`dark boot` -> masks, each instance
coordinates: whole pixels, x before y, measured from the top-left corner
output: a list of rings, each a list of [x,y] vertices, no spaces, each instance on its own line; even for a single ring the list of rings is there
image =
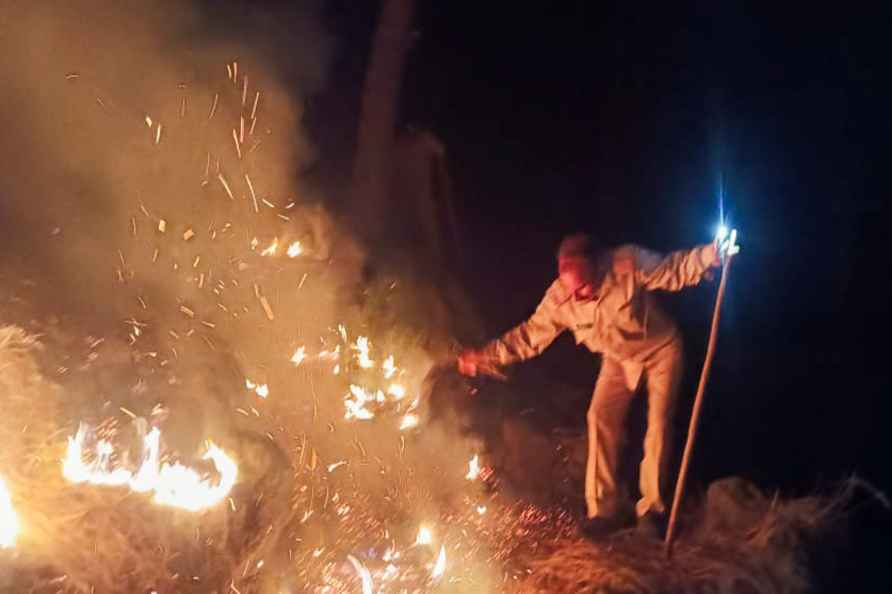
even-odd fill
[[[581,526],[581,531],[588,539],[597,540],[604,538],[613,533],[628,527],[632,525],[633,517],[629,514],[620,513],[612,516],[588,518]]]
[[[650,511],[638,518],[636,528],[636,533],[646,538],[656,540],[662,540],[665,536],[668,523],[668,516],[664,513]]]

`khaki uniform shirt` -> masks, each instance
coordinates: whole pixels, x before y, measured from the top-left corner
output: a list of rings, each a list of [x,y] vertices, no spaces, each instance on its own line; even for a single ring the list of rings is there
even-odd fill
[[[677,251],[663,256],[634,245],[627,245],[608,251],[596,262],[601,281],[592,300],[579,301],[570,296],[557,279],[552,283],[533,315],[529,319],[483,347],[481,354],[488,362],[507,365],[539,355],[562,331],[571,330],[578,344],[584,344],[592,353],[600,353],[625,365],[630,384],[636,384],[644,367],[657,356],[661,348],[680,338],[676,325],[663,311],[650,291],[657,290],[677,291],[698,284],[717,259],[714,245],[710,244],[688,250]]]

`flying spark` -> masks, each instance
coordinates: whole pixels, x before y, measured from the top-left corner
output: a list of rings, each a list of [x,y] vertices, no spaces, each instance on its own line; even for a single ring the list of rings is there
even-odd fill
[[[261,256],[271,256],[275,255],[278,248],[278,240],[276,237],[273,242],[266,248],[261,252]]]

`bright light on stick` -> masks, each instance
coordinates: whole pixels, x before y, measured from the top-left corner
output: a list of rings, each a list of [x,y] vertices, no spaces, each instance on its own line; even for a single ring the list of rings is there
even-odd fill
[[[740,252],[740,248],[736,243],[737,233],[737,229],[729,229],[724,223],[720,223],[717,229],[715,237],[715,242],[718,248],[719,254],[723,256],[733,256]]]

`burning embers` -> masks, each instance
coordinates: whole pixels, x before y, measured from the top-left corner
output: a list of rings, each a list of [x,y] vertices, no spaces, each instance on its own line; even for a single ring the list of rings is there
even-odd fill
[[[354,359],[360,370],[365,371],[367,377],[371,371],[380,377],[371,379],[376,385],[375,389],[356,384],[350,384],[348,393],[344,396],[345,408],[345,419],[368,420],[374,418],[377,410],[394,407],[397,411],[401,411],[401,402],[406,396],[405,386],[393,380],[402,372],[395,364],[393,354],[386,357],[379,365],[371,356],[372,345],[367,337],[359,336],[349,347],[354,354]],[[402,413],[399,429],[404,430],[416,427],[420,423],[416,412],[418,401],[417,397]],[[338,329],[346,343],[346,330],[342,326]]]
[[[353,574],[358,580],[363,594],[370,594],[388,592],[418,592],[427,591],[417,587],[422,584],[432,586],[443,577],[447,569],[447,553],[445,544],[435,545],[432,531],[426,525],[421,525],[415,543],[399,549],[393,540],[385,549],[372,550],[364,555],[354,554],[345,555],[347,563],[330,565],[326,571],[326,587],[315,591],[329,593],[349,591],[349,574]],[[406,588],[407,584],[416,584],[415,589]]]
[[[12,504],[11,496],[1,476],[0,479],[0,548],[8,548],[14,546],[19,527],[18,519]]]
[[[104,486],[125,486],[138,493],[154,493],[153,502],[192,511],[198,511],[214,506],[226,497],[237,480],[238,470],[236,462],[217,446],[209,441],[202,459],[211,463],[217,476],[216,481],[204,477],[203,473],[176,462],[161,462],[161,431],[156,427],[151,429],[142,440],[140,464],[135,469],[127,464],[129,451],[119,454],[111,442],[97,437],[94,431],[87,425],[82,423],[75,436],[69,438],[66,457],[63,461],[63,476],[72,483],[86,483]]]
[[[331,373],[336,376],[347,375],[359,379],[349,384],[344,397],[344,419],[364,421],[373,419],[382,411],[395,412],[401,416],[398,430],[403,431],[419,426],[420,420],[417,411],[420,399],[416,398],[406,405],[402,403],[408,393],[405,385],[398,380],[406,371],[398,367],[392,354],[380,360],[372,359],[372,342],[365,336],[359,336],[352,342],[348,339],[347,328],[339,324],[336,334],[341,343],[331,348],[325,348],[316,354],[308,354],[306,346],[298,346],[288,360],[296,367],[313,362],[333,363]],[[258,384],[246,377],[246,388],[255,392],[264,399],[269,395],[267,384]]]

